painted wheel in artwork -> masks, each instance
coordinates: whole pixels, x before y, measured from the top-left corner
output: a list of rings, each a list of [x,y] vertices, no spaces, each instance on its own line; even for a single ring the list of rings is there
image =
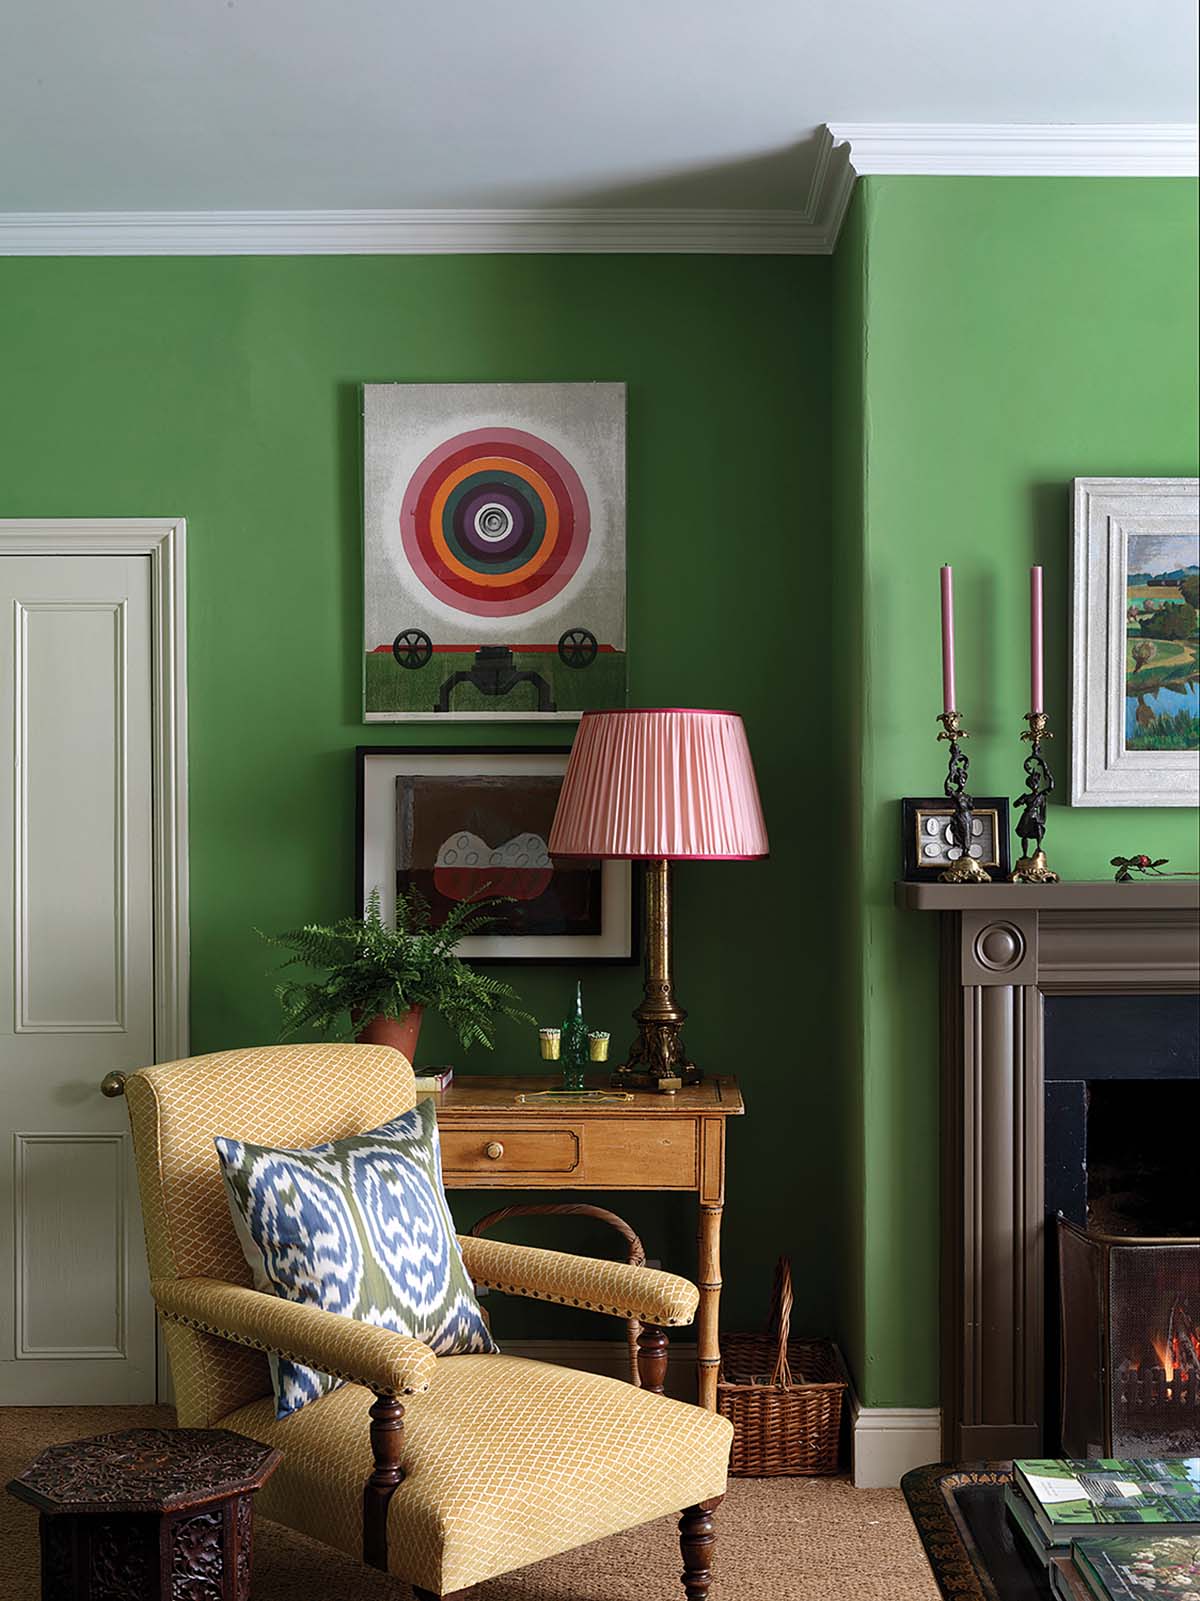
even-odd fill
[[[589,667],[597,655],[598,646],[595,634],[584,628],[574,628],[564,632],[559,639],[557,648],[559,657],[566,666],[576,669]]]
[[[401,539],[410,565],[427,590],[454,610],[481,617],[517,617],[533,611],[559,595],[581,566],[590,534],[590,507],[580,476],[565,456],[548,442],[523,430],[496,427],[471,430],[452,436],[427,455],[409,479],[400,511]]]
[[[404,630],[395,637],[392,648],[393,654],[397,662],[403,669],[415,670],[425,666],[431,658],[433,649],[431,637],[422,630],[413,628]]]

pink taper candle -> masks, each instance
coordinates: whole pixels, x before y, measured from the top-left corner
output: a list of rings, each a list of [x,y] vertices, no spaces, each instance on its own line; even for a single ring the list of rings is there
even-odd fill
[[[1030,569],[1031,647],[1031,691],[1030,712],[1040,713],[1044,711],[1043,650],[1043,567],[1035,566]]]
[[[956,710],[953,597],[952,580],[952,568],[948,565],[943,565],[940,570],[941,590],[942,660],[943,694],[944,710],[948,712]]]

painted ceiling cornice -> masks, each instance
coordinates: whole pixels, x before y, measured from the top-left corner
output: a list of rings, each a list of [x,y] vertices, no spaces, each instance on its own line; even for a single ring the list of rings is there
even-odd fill
[[[0,213],[0,256],[571,253],[830,254],[834,248],[856,176],[883,174],[999,176],[1194,176],[1197,172],[1197,126],[1186,124],[930,124],[834,123],[818,130],[810,187],[803,205],[793,210],[586,208],[248,211]]]

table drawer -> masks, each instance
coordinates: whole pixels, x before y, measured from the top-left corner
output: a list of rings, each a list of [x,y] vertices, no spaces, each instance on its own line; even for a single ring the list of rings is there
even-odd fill
[[[697,1184],[697,1124],[691,1119],[657,1117],[595,1120],[582,1128],[584,1181],[601,1188],[649,1190],[664,1189],[694,1189]]]
[[[568,1128],[542,1129],[497,1126],[492,1128],[444,1129],[440,1132],[445,1175],[571,1175],[578,1169],[580,1161],[580,1140],[577,1132]]]
[[[445,1182],[453,1188],[490,1187],[649,1189],[695,1189],[697,1185],[697,1126],[694,1119],[598,1118],[591,1116],[578,1122],[536,1126],[533,1119],[488,1121],[467,1125],[444,1119],[440,1127]]]

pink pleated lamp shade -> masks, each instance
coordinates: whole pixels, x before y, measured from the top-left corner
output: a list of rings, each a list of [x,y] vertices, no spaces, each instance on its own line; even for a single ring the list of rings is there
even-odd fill
[[[670,708],[589,712],[581,716],[548,844],[551,856],[634,859],[748,859],[767,855],[768,839],[742,717],[728,712]]]

